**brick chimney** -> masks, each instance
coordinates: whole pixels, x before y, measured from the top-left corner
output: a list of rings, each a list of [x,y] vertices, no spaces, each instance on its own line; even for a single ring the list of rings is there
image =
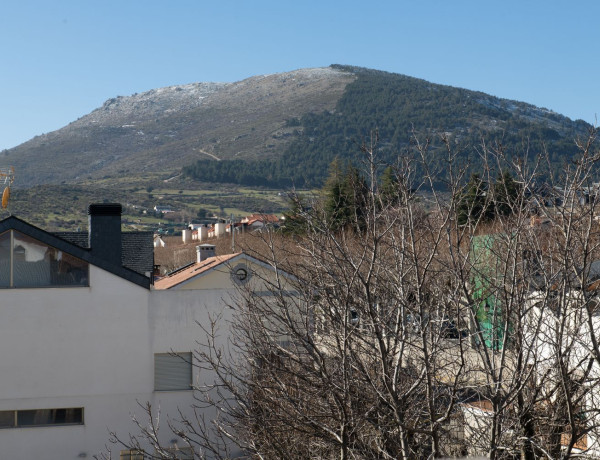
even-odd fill
[[[103,203],[101,204],[90,204],[88,208],[89,247],[95,257],[99,257],[112,264],[122,266],[121,227],[121,218],[122,206],[118,203]]]
[[[215,245],[207,244],[204,244],[196,246],[197,256],[197,263],[199,263],[207,259],[207,258],[214,257],[216,254],[216,247]]]

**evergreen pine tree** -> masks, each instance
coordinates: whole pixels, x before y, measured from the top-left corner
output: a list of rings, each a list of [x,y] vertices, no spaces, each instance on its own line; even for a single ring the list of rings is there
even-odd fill
[[[365,180],[361,176],[358,170],[350,164],[347,165],[343,174],[337,157],[331,164],[329,176],[323,189],[324,200],[323,207],[327,220],[330,224],[331,228],[335,230],[352,227],[360,231],[364,226],[365,215],[364,210],[366,204],[367,186]]]
[[[379,193],[381,203],[384,206],[397,204],[398,200],[398,179],[392,167],[388,166],[383,172],[381,179],[381,185]]]
[[[495,216],[508,216],[514,212],[514,208],[517,204],[517,198],[520,193],[520,184],[515,181],[509,171],[505,170],[497,179],[494,185],[494,210]]]
[[[480,220],[487,220],[493,218],[493,208],[489,206],[488,187],[487,182],[482,179],[479,174],[473,174],[470,179],[459,199],[457,213],[457,217],[459,225],[466,225],[470,223],[474,223]]]

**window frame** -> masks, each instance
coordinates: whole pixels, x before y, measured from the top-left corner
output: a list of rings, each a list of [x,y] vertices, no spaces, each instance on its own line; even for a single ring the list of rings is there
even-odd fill
[[[72,407],[68,408],[54,408],[32,409],[1,410],[0,414],[12,414],[12,424],[10,425],[0,426],[0,430],[6,429],[29,428],[59,427],[66,426],[81,426],[85,425],[85,412],[83,407]],[[40,411],[60,411],[62,410],[67,411],[72,410],[76,410],[80,411],[79,421],[58,423],[43,423],[19,424],[19,414],[22,413]]]
[[[189,391],[193,390],[193,354],[190,350],[185,352],[154,353],[154,392],[177,391]],[[176,372],[183,374],[184,372],[189,375],[185,376],[186,381],[185,385],[177,386],[164,382],[161,376],[168,372],[164,367],[174,367]],[[159,366],[161,366],[159,373]]]

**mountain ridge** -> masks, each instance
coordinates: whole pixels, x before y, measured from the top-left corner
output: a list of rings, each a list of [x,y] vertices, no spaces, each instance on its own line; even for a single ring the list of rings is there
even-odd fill
[[[425,136],[443,132],[451,134],[455,143],[469,145],[484,136],[508,138],[513,145],[528,135],[558,150],[556,161],[573,154],[569,141],[589,128],[588,124],[523,102],[499,98],[481,92],[432,83],[414,77],[358,67],[334,65],[325,68],[303,69],[282,73],[256,76],[233,83],[193,83],[154,89],[142,93],[108,99],[102,106],[56,131],[36,137],[16,147],[3,152],[4,162],[14,165],[18,172],[16,186],[97,181],[120,177],[171,176],[185,170],[190,177],[207,182],[232,182],[283,187],[295,184],[313,186],[320,183],[332,158],[338,155],[356,159],[356,141],[375,128],[379,129],[383,156],[388,161],[408,144],[412,129]],[[241,167],[245,176],[235,175]],[[191,172],[195,166],[199,174]]]

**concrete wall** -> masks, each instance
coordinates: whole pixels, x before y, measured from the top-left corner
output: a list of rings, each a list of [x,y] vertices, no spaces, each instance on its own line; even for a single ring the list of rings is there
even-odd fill
[[[95,267],[90,267],[90,287],[39,289],[7,289],[0,291],[0,346],[3,350],[0,360],[0,410],[84,407],[84,425],[31,428],[7,428],[0,431],[1,458],[14,459],[42,458],[59,460],[91,457],[105,450],[110,430],[123,436],[136,431],[130,416],[135,413],[143,419],[138,403],[148,401],[156,408],[160,406],[164,428],[163,441],[167,442],[174,437],[166,428],[166,416],[177,416],[177,407],[187,412],[193,400],[193,391],[154,392],[154,353],[166,353],[170,351],[192,351],[201,332],[196,320],[206,325],[211,316],[220,314],[229,319],[231,310],[223,309],[223,298],[228,296],[221,290],[203,291],[201,297],[195,291],[149,291]],[[198,382],[201,375],[196,372],[193,379]],[[202,379],[211,377],[203,373]]]

